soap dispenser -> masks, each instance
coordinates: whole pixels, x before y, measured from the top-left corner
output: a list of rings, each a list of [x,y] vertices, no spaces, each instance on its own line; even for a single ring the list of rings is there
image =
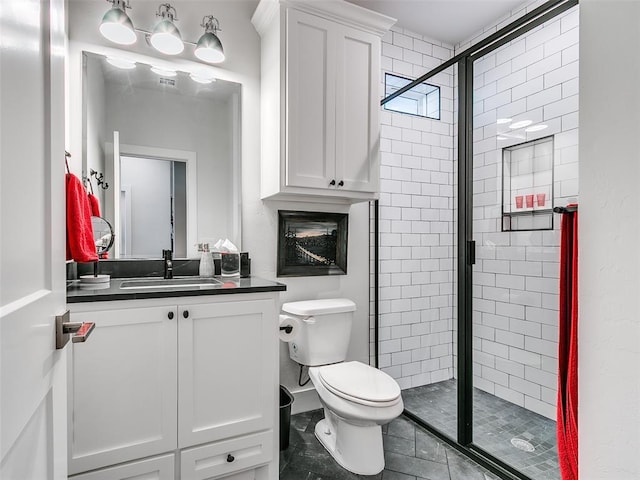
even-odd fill
[[[199,275],[202,277],[214,277],[214,267],[213,258],[209,250],[209,243],[202,243],[202,253],[199,268]]]

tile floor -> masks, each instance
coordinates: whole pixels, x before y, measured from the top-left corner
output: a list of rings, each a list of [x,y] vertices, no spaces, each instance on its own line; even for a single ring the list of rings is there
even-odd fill
[[[315,437],[314,432],[315,424],[324,417],[322,409],[295,415],[291,417],[290,444],[288,449],[280,453],[280,480],[347,480],[364,479],[387,480],[497,480],[497,477],[448,446],[404,417],[400,417],[383,427],[383,436],[386,467],[380,474],[372,476],[362,476],[353,474],[340,467],[325,450]]]
[[[560,476],[557,456],[556,439],[556,422],[478,389],[474,389],[474,443],[496,457],[502,460],[535,480],[559,480]],[[439,430],[454,438],[456,434],[456,412],[457,404],[455,379],[429,385],[403,390],[402,394],[406,409]],[[513,446],[511,442],[513,438],[527,441],[536,449],[532,452],[524,451]]]

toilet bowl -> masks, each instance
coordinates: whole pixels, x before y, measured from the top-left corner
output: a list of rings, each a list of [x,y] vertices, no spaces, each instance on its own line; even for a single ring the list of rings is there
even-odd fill
[[[400,415],[404,408],[399,386],[390,376],[379,370],[359,362],[346,362],[319,367],[310,367],[309,374],[324,408],[325,418],[316,424],[315,435],[325,448],[341,466],[354,473],[362,475],[375,475],[384,469],[384,457],[381,426],[389,422]]]
[[[325,299],[308,301],[285,303],[282,307],[285,316],[296,317],[300,326],[295,339],[289,343],[290,357],[296,362],[309,367],[309,375],[324,408],[325,418],[317,423],[315,430],[316,437],[337,462],[346,469],[359,475],[375,475],[384,469],[384,456],[381,427],[401,414],[404,407],[399,386],[393,378],[378,369],[357,361],[346,362],[353,313],[356,307],[352,301],[347,299]]]

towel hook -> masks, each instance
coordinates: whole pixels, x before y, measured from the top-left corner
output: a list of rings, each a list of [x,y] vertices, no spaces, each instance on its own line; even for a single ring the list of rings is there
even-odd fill
[[[67,174],[70,174],[70,169],[68,163],[68,158],[72,157],[71,156],[71,154],[67,151],[65,149],[65,162]]]
[[[105,190],[109,187],[108,183],[104,181],[104,177],[103,173],[90,169],[90,176],[95,176],[96,180],[98,186]]]

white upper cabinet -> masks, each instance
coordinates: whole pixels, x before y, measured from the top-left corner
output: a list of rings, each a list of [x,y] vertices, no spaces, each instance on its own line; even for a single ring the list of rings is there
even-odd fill
[[[278,0],[262,0],[252,20],[262,39],[262,198],[300,199],[302,195],[322,201],[355,202],[370,200],[377,197],[379,178],[379,124],[380,38],[393,23],[392,19],[342,1],[287,1],[285,6]]]

